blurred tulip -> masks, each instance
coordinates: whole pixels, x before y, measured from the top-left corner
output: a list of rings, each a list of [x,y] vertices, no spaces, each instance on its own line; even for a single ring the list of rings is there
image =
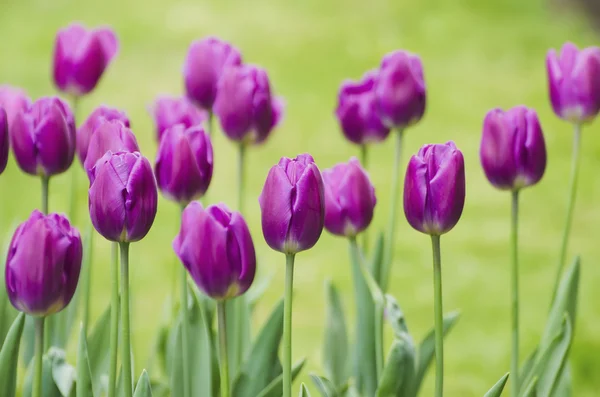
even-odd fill
[[[140,150],[134,133],[119,120],[114,120],[110,121],[106,121],[98,127],[91,137],[90,143],[84,165],[84,168],[89,176],[96,163],[109,151],[114,153],[121,152],[139,152]]]
[[[9,129],[17,113],[21,112],[31,106],[31,101],[24,90],[7,85],[0,85],[0,107],[4,108],[7,115],[7,118]]]
[[[480,149],[481,164],[488,179],[493,186],[503,190],[515,190],[536,184],[543,176],[546,165],[546,150],[542,130],[535,110],[522,106],[518,106],[506,111],[495,109],[491,110],[486,116],[483,127],[483,132]]]
[[[352,81],[345,81],[340,88],[338,95],[338,105],[336,111],[336,115],[340,124],[342,131],[347,139],[356,144],[361,145],[385,140],[389,134],[390,129],[383,124],[377,111],[375,99],[374,87],[377,77],[376,72],[367,72],[362,79],[356,82]]]
[[[71,226],[67,218],[58,214],[43,215],[40,211],[34,210],[28,220],[18,226],[13,237],[8,250],[5,272],[6,289],[12,305],[18,310],[34,316],[46,316],[60,311],[69,304],[77,287],[82,261],[82,243],[78,230]]]
[[[553,109],[558,117],[576,124],[584,123],[593,120],[600,110],[600,64],[600,47],[590,47],[580,50],[573,43],[566,43],[562,48],[559,55],[553,48],[548,53],[546,59],[550,97]]]
[[[178,124],[165,131],[158,150],[155,168],[155,173],[158,185],[163,194],[170,199],[185,205],[195,199],[202,197],[208,189],[213,174],[213,151],[210,139],[201,126],[195,126],[186,129],[184,125]]]
[[[11,143],[16,160],[21,169],[25,172],[32,175],[40,175],[48,177],[52,175],[59,174],[67,170],[73,162],[75,151],[75,129],[73,116],[70,109],[66,103],[55,97],[40,98],[30,107],[16,114],[14,118],[9,132]]]
[[[322,174],[324,184],[325,204],[325,217],[324,226],[330,233],[341,236],[353,237],[367,228],[372,221],[376,199],[374,188],[368,176],[357,159],[353,158],[347,163],[341,163],[330,169],[324,170]]]
[[[446,233],[454,227],[460,218],[464,206],[465,194],[465,178],[464,161],[462,153],[458,150],[452,141],[445,144],[429,144],[422,147],[417,154],[412,156],[409,162],[405,178],[404,195],[404,211],[410,225],[417,230],[429,235],[440,235]]]
[[[9,133],[8,128],[7,115],[4,109],[0,106],[0,175],[5,169],[8,161],[9,151]]]
[[[151,110],[154,117],[158,141],[159,143],[165,130],[177,124],[182,124],[187,128],[197,125],[201,125],[207,118],[206,112],[201,110],[196,107],[186,98],[178,98],[162,96],[157,98]]]
[[[261,143],[266,140],[273,129],[280,121],[282,117],[283,106],[281,100],[272,96],[269,80],[265,70],[254,65],[245,65],[243,66],[227,68],[224,72],[218,86],[218,93],[214,106],[214,112],[219,118],[222,129],[227,137],[236,142],[255,144]]]
[[[103,73],[117,53],[118,49],[118,41],[114,32],[108,28],[101,28],[89,30],[76,22],[62,29],[57,33],[54,50],[54,59],[53,70],[54,82],[58,89],[67,94],[77,97],[87,94],[95,88]]]
[[[239,212],[232,212],[223,204],[213,205],[204,209],[199,202],[193,201],[183,210],[181,229],[173,242],[173,249],[188,271],[199,288],[207,295],[214,299],[221,300],[233,298],[246,292],[253,282],[256,268],[256,262],[254,246],[249,230],[243,217]]]
[[[292,254],[309,249],[315,245],[321,234],[324,225],[325,205],[323,181],[320,173],[312,157],[308,154],[302,154],[293,159],[282,157],[279,163],[271,168],[259,199],[262,215],[262,227],[265,240],[272,249],[288,254]]]
[[[386,55],[383,59],[375,86],[375,95],[377,107],[384,124],[391,128],[402,129],[417,123],[424,115],[426,104],[426,88],[424,80],[422,63],[418,56],[407,52],[399,50]]]
[[[195,41],[191,44],[184,64],[184,68],[183,72],[186,92],[189,99],[205,109],[210,110],[214,104],[217,93],[218,82],[224,70],[228,67],[241,65],[242,61],[241,55],[239,51],[229,43],[214,37],[208,37],[203,39]]]
[[[94,133],[101,125],[107,121],[118,120],[122,122],[125,127],[130,127],[130,122],[125,112],[117,109],[105,106],[99,106],[92,112],[84,123],[79,127],[77,135],[77,153],[82,164],[85,164],[87,154],[90,141]]]
[[[149,161],[139,153],[122,152],[114,153],[109,151],[97,162],[90,175],[91,185],[89,191],[89,210],[92,222],[97,231],[108,240],[118,242],[132,242],[140,240],[147,234],[153,223],[157,210],[157,202],[158,196],[156,184]]]

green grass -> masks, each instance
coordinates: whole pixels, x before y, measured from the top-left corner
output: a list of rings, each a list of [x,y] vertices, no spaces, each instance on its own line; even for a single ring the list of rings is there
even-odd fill
[[[431,0],[407,1],[308,0],[301,2],[255,0],[251,2],[227,0],[206,2],[146,0],[78,2],[5,0],[0,15],[0,81],[24,87],[35,97],[55,93],[49,76],[53,38],[57,29],[75,19],[93,25],[104,23],[114,26],[121,40],[121,51],[97,90],[81,102],[80,118],[102,102],[126,109],[144,153],[153,159],[156,149],[152,122],[146,110],[157,94],[182,92],[181,67],[188,45],[193,39],[211,34],[230,40],[242,50],[246,61],[263,65],[271,75],[274,90],[285,98],[287,105],[284,123],[266,144],[248,153],[246,209],[263,273],[275,275],[257,311],[256,324],[260,324],[283,292],[284,257],[269,250],[262,237],[257,199],[269,167],[281,157],[309,151],[323,169],[359,153],[342,138],[333,115],[338,85],[346,77],[357,77],[377,64],[385,52],[401,47],[421,54],[428,88],[428,106],[425,120],[407,133],[404,161],[424,143],[454,140],[465,155],[467,171],[467,200],[463,216],[457,227],[442,239],[445,310],[461,309],[462,317],[446,343],[446,396],[481,396],[509,367],[510,341],[508,228],[510,195],[494,190],[484,178],[477,156],[483,115],[490,107],[526,104],[537,108],[546,134],[549,162],[546,175],[538,186],[523,192],[521,218],[522,358],[535,346],[543,327],[554,278],[564,216],[572,134],[568,125],[555,119],[548,104],[544,64],[545,51],[570,39],[584,46],[598,41],[583,19],[566,9],[557,9],[540,0]],[[575,396],[595,396],[600,388],[599,290],[598,241],[600,179],[595,175],[600,163],[600,142],[594,125],[585,129],[580,185],[570,254],[581,253],[583,258],[579,315],[572,357]],[[145,364],[177,264],[170,245],[178,222],[178,208],[162,199],[155,224],[147,238],[132,246],[133,332],[138,371]],[[346,241],[325,234],[315,249],[297,256],[294,325],[294,357],[309,356],[308,371],[319,371],[324,309],[323,281],[330,277],[339,288],[350,313],[353,305]],[[405,311],[412,334],[421,336],[431,327],[433,319],[430,239],[412,230],[401,215],[398,228],[391,289]],[[0,224],[4,230],[15,220],[22,221],[39,203],[39,181],[19,172],[13,160],[0,179]],[[209,199],[235,205],[235,151],[224,137],[215,138],[216,166]],[[373,149],[370,170],[379,196],[373,230],[386,226],[393,145],[390,141]],[[94,248],[93,317],[97,317],[109,302],[109,244],[97,237]],[[50,210],[67,211],[70,176],[63,175],[51,181]],[[83,227],[87,218],[87,197],[83,188],[76,222]],[[422,395],[432,395],[434,378],[429,374]]]

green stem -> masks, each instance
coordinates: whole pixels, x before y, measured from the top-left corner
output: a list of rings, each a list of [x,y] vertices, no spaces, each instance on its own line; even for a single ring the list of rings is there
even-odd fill
[[[78,186],[78,171],[77,167],[71,167],[70,174],[71,172],[71,187],[70,196],[69,211],[68,213],[71,223],[75,222],[77,194]],[[72,100],[72,111],[75,122],[75,127],[77,124],[77,116],[79,100],[79,97],[73,95]]]
[[[362,167],[366,170],[368,170],[368,146],[367,144],[363,144],[362,146],[361,144],[361,161]],[[363,231],[362,236],[363,239],[362,244],[363,251],[366,255],[367,254],[369,247],[369,238],[368,227],[367,229]]]
[[[221,397],[229,397],[230,395],[229,386],[230,388],[229,379],[229,371],[228,360],[227,341],[226,318],[226,309],[224,301],[217,301],[218,321],[219,343],[220,354],[221,392]]]
[[[518,190],[512,191],[511,232],[511,242],[512,264],[511,278],[512,284],[512,347],[511,370],[512,397],[518,397],[519,391],[519,381],[518,377],[519,371],[519,290],[518,243]]]
[[[291,397],[292,377],[291,378],[292,355],[292,306],[293,284],[293,278],[295,254],[286,254],[286,270],[284,296],[284,323],[283,346],[283,397]]]
[[[388,226],[382,273],[381,274],[381,288],[385,294],[387,290],[389,281],[389,275],[393,259],[395,243],[396,220],[400,186],[400,171],[402,147],[403,135],[403,130],[400,129],[395,132],[396,136],[395,155],[393,168],[392,187],[391,194],[389,222]]]
[[[41,178],[41,182],[42,188],[41,193],[42,203],[41,201],[42,208],[42,212],[46,215],[48,214],[49,208],[49,180],[50,180],[49,176],[46,176],[42,175]]]
[[[435,334],[435,346],[436,368],[435,395],[437,397],[443,397],[443,391],[443,315],[442,292],[441,256],[440,249],[440,235],[432,235],[431,238],[432,242],[434,277],[434,312]]]
[[[109,374],[108,397],[115,397],[117,368],[118,342],[119,310],[119,245],[116,241],[111,244],[111,314],[110,337],[110,361]]]
[[[132,374],[131,351],[130,311],[129,282],[129,242],[120,242],[121,264],[121,312],[122,340],[122,368],[124,383],[125,397],[132,397],[132,389],[133,385]]]
[[[83,326],[87,336],[87,329],[88,331],[91,296],[92,253],[94,232],[93,224],[89,221],[87,235],[89,239],[87,243],[85,255],[86,259],[83,263],[85,263],[87,267],[82,282],[84,304],[83,311],[83,320],[82,318]],[[113,255],[118,255],[118,245],[117,250]]]
[[[243,204],[244,200],[245,178],[244,170],[245,160],[246,144],[242,143],[239,145],[238,160],[238,211],[243,214],[244,212]]]
[[[190,360],[188,347],[189,345],[189,324],[188,301],[187,271],[184,266],[181,266],[181,303],[182,325],[182,341],[183,373],[183,387],[184,393],[183,397],[190,397],[190,376],[189,378]]]
[[[32,391],[32,397],[42,397],[42,367],[43,363],[44,343],[44,329],[45,317],[34,318],[35,324],[35,358],[34,377],[34,381]]]
[[[568,245],[572,223],[576,197],[580,159],[581,133],[581,125],[575,124],[574,126],[573,147],[572,152],[570,181],[566,220],[562,240],[559,260],[553,293],[553,302],[558,288],[565,263],[568,249]]]
[[[208,134],[211,139],[212,139],[214,124],[214,114],[211,108],[208,112],[207,129]]]

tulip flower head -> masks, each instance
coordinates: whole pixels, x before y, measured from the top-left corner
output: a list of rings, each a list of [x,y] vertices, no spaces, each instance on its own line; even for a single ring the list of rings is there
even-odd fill
[[[464,206],[465,194],[465,173],[463,156],[452,141],[445,144],[429,144],[422,147],[417,154],[412,156],[409,162],[405,178],[404,195],[404,211],[409,224],[415,229],[423,233],[433,235],[441,235],[451,230],[459,220]]]
[[[76,22],[62,29],[57,33],[54,50],[54,59],[53,70],[54,82],[58,89],[64,93],[77,97],[87,94],[94,89],[106,69],[116,55],[118,48],[118,41],[114,32],[110,28],[87,29]]]
[[[213,169],[213,150],[209,136],[200,125],[187,128],[182,124],[178,124],[165,131],[159,147],[156,161],[155,172],[158,185],[165,196],[174,201],[185,204],[204,195],[208,188],[212,177]]]
[[[390,128],[402,129],[417,123],[424,115],[426,104],[426,88],[423,73],[423,68],[420,58],[416,55],[400,50],[386,55],[383,59],[375,86],[375,95],[377,107],[384,124]]]
[[[16,114],[26,109],[31,106],[31,101],[24,90],[7,85],[0,85],[0,107],[4,108],[7,115],[7,118],[9,129]]]
[[[271,132],[279,123],[282,117],[283,106],[281,100],[272,96],[269,80],[265,70],[252,65],[246,65],[227,68],[223,73],[218,86],[218,93],[214,106],[214,112],[219,118],[222,130],[228,138],[234,141],[246,144],[258,144],[263,142],[267,139]]]
[[[172,127],[177,124],[182,124],[187,128],[197,125],[201,125],[207,118],[207,113],[196,107],[186,98],[179,98],[164,96],[157,98],[151,110],[154,117],[158,141],[159,143],[165,130]]]
[[[77,153],[82,164],[85,164],[86,157],[92,136],[99,127],[107,121],[118,120],[126,127],[130,128],[130,122],[126,113],[118,109],[105,106],[100,106],[91,113],[87,119],[79,128],[77,134]]]
[[[7,115],[4,109],[0,106],[0,175],[5,169],[7,164],[9,152],[9,136]]]
[[[356,158],[352,158],[348,163],[341,163],[332,168],[323,171],[325,202],[325,215],[324,226],[331,234],[342,236],[353,237],[367,228],[372,221],[376,200],[374,188],[367,174]]]
[[[491,110],[486,116],[483,127],[483,132],[480,149],[480,155],[481,163],[487,178],[493,186],[503,190],[515,190],[536,184],[544,174],[546,163],[546,149],[542,130],[535,110],[522,106],[518,106],[506,111],[495,109]]]
[[[316,243],[321,235],[324,223],[325,209],[324,187],[321,175],[312,157],[308,154],[302,154],[293,159],[282,157],[279,163],[271,168],[259,199],[262,215],[262,227],[265,240],[272,249],[287,254],[292,254],[312,248]]]
[[[547,53],[546,64],[551,104],[556,115],[565,120],[575,124],[581,124],[593,120],[600,110],[600,71],[600,47],[590,47],[580,50],[573,43],[566,43],[558,54],[553,48]]]
[[[188,271],[199,288],[207,295],[216,300],[225,300],[239,296],[246,292],[253,282],[256,269],[256,260],[254,246],[249,230],[243,217],[239,212],[232,212],[223,204],[214,205],[204,208],[198,201],[192,201],[183,212],[180,232],[173,241],[173,249]]]
[[[225,69],[231,66],[239,66],[242,62],[242,58],[240,52],[229,43],[214,37],[210,37],[195,41],[190,46],[184,65],[183,72],[187,97],[196,104],[207,110],[211,110],[215,101],[217,94],[219,80]]]
[[[91,185],[89,189],[89,211],[92,222],[97,231],[108,240],[118,242],[133,242],[142,239],[150,229],[156,216],[158,196],[156,182],[149,161],[138,152],[122,152],[114,153],[109,151],[97,162],[90,174]]]
[[[25,222],[17,227],[8,250],[5,271],[5,278],[7,294],[13,306],[18,310],[33,316],[47,316],[58,312],[68,305],[75,293],[80,273],[82,258],[82,243],[78,230],[71,226],[67,218],[62,215],[56,214],[44,215],[36,209]]]
[[[114,153],[121,152],[139,152],[139,147],[134,133],[119,120],[114,120],[110,121],[106,121],[98,127],[91,137],[90,143],[84,164],[84,168],[89,176],[97,162],[109,151]]]
[[[352,81],[345,81],[340,88],[338,95],[338,105],[336,111],[336,115],[340,124],[343,133],[347,139],[356,144],[361,145],[385,140],[389,134],[390,129],[382,123],[381,119],[377,110],[374,89],[377,77],[377,72],[372,71],[365,74],[362,79],[356,82]]]

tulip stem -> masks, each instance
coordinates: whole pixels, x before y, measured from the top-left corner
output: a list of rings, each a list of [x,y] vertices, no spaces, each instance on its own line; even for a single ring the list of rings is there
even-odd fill
[[[70,174],[71,172],[71,186],[70,197],[69,210],[68,215],[71,223],[75,223],[76,203],[77,199],[78,181],[78,171],[77,167],[71,167]],[[72,110],[74,119],[75,127],[77,127],[77,115],[79,100],[79,96],[72,96]]]
[[[183,389],[184,393],[183,397],[190,397],[190,376],[189,378],[190,360],[188,347],[189,345],[189,324],[188,301],[187,269],[181,265],[181,311],[182,321],[181,325],[182,329],[182,346],[183,368]]]
[[[576,195],[578,180],[581,139],[581,130],[582,128],[580,124],[575,124],[574,128],[573,145],[572,152],[570,181],[566,220],[563,235],[558,266],[553,293],[552,304],[556,295],[565,263],[567,254],[569,240],[573,217],[574,210],[576,199]]]
[[[244,198],[244,190],[245,186],[244,173],[244,166],[245,160],[246,144],[242,143],[239,145],[238,164],[238,210],[243,216],[244,210],[243,206]]]
[[[519,393],[519,381],[518,377],[519,371],[519,291],[518,240],[518,190],[512,190],[511,232],[512,275],[512,346],[511,369],[511,374],[512,396],[517,397]]]
[[[44,347],[44,329],[45,317],[34,318],[35,324],[35,358],[34,381],[32,391],[32,397],[41,397],[42,393],[42,370]]]
[[[210,110],[209,108],[208,113],[207,127],[209,138],[213,139],[212,138],[214,125],[214,114],[211,108]]]
[[[368,168],[368,146],[367,144],[363,144],[362,146],[361,144],[361,162],[364,169],[367,170]],[[362,247],[365,254],[366,255],[368,251],[369,247],[369,240],[368,227],[367,229],[363,231],[362,235],[363,239]]]
[[[395,157],[394,161],[392,183],[392,188],[390,206],[390,212],[386,243],[386,247],[382,266],[380,286],[384,294],[387,290],[389,280],[389,275],[392,263],[395,245],[395,237],[397,210],[400,186],[399,182],[400,178],[400,171],[402,147],[403,135],[403,129],[397,129],[396,134]]]
[[[132,376],[131,349],[130,315],[129,278],[129,242],[120,242],[121,264],[121,313],[122,339],[122,368],[124,383],[125,397],[132,397],[132,389],[133,385]]]
[[[49,206],[49,176],[44,176],[44,174],[41,178],[42,191],[41,192],[42,201],[41,203],[42,207],[42,212],[46,215],[48,214]]]
[[[110,352],[109,382],[108,389],[108,397],[115,397],[117,366],[118,338],[119,314],[119,245],[116,241],[111,244],[111,298]]]
[[[229,386],[229,369],[228,360],[227,341],[226,318],[226,310],[225,301],[217,301],[218,321],[219,343],[220,352],[221,397],[230,397]]]
[[[293,278],[295,254],[286,254],[286,270],[284,296],[284,324],[283,347],[283,397],[291,397],[292,380],[291,376],[292,354],[292,307],[293,285]]]
[[[93,224],[89,221],[88,225],[86,246],[84,253],[85,258],[83,264],[87,267],[83,275],[82,285],[83,293],[82,293],[84,301],[82,321],[85,332],[87,334],[89,323],[90,303],[91,299],[92,257],[94,230]],[[116,248],[116,253],[113,252],[113,257],[118,254],[118,244]],[[115,249],[113,245],[113,250]]]
[[[435,396],[439,397],[443,396],[443,318],[442,289],[441,258],[440,247],[440,235],[432,235],[431,238],[432,242],[434,277],[434,313],[435,335],[436,378],[435,385]]]

